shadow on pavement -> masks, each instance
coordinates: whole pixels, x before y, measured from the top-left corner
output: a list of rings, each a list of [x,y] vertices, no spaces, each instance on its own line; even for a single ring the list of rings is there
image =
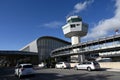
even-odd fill
[[[84,73],[70,74],[72,75],[68,74],[70,75],[66,75],[58,73],[44,73],[40,72],[42,73],[37,73],[33,76],[27,76],[23,77],[20,79],[19,78],[14,76],[15,75],[9,75],[10,72],[13,72],[15,71],[12,69],[9,70],[11,71],[6,73],[9,73],[6,75],[0,75],[0,80],[108,80],[110,79],[108,78],[114,75],[106,74],[94,74],[96,75],[92,74],[90,73],[92,72],[84,71]],[[103,71],[103,72],[107,70],[105,69],[101,69],[100,72]],[[80,71],[76,71],[72,70],[75,72],[79,72]]]
[[[80,74],[68,75],[64,75],[53,73],[43,73],[35,75],[40,77],[39,78],[35,77],[37,78],[32,80],[36,80],[39,79],[42,80],[108,80],[108,77],[112,75],[88,75],[87,73],[85,74]]]
[[[0,80],[109,80],[109,77],[113,75],[109,75],[105,74],[107,75],[100,74],[94,75],[90,75],[90,73],[79,74],[69,75],[65,75],[54,73],[38,73],[33,76],[25,76],[19,79],[20,78],[12,76],[0,77]]]
[[[6,75],[14,74],[14,69],[16,68],[12,67],[8,67],[10,68],[0,68],[0,77]]]

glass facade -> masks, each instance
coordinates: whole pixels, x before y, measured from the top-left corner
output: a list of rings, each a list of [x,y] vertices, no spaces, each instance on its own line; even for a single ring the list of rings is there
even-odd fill
[[[57,48],[62,47],[68,45],[70,45],[70,43],[60,39],[52,37],[41,37],[41,38],[37,40],[38,54],[39,52],[38,56],[39,54],[39,58],[40,62],[46,60],[44,59],[48,59],[50,56],[51,51]]]
[[[72,19],[68,20],[68,23],[77,22],[82,21],[82,19],[80,18],[70,18]]]

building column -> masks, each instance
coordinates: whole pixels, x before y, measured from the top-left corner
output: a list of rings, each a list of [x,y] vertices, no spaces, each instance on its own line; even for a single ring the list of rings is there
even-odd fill
[[[71,61],[79,62],[83,62],[85,59],[85,55],[83,54],[79,55],[77,55],[71,56],[71,57]],[[71,39],[72,45],[79,44],[80,42],[80,37],[78,36],[72,36]],[[78,48],[74,49],[73,50],[74,53],[78,53],[79,50],[80,52],[80,49]],[[73,59],[78,59],[76,60],[72,60]]]

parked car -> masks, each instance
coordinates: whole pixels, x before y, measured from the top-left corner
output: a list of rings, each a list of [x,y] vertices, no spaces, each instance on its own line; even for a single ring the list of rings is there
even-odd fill
[[[98,62],[94,61],[90,62],[91,61],[86,62],[83,62],[78,64],[73,68],[77,70],[80,69],[84,69],[89,71],[94,70],[100,69],[100,66]]]
[[[66,62],[58,62],[55,66],[55,68],[62,68],[62,69],[66,68],[70,68],[70,64]]]
[[[18,64],[15,69],[15,75],[19,77],[20,78],[22,76],[29,75],[33,75],[35,72],[33,68],[33,65],[31,64]]]
[[[37,65],[39,66],[37,67],[41,68],[45,68],[46,67],[46,63],[43,63],[43,62]]]

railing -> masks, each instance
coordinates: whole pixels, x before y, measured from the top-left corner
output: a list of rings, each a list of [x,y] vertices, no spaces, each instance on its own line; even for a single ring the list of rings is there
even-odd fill
[[[115,45],[114,44],[107,46],[98,46],[103,43],[99,43],[102,41],[105,43],[109,43],[106,41],[111,40],[110,42],[119,41],[120,39],[120,35],[114,35],[114,36],[103,38],[98,39],[93,41],[89,41],[79,44],[74,45],[70,45],[59,48],[52,51],[51,54],[52,58],[54,56],[70,55],[79,53],[80,54],[81,54],[88,51],[88,52],[96,50],[99,50],[111,48],[120,47],[120,44],[118,45],[119,44]],[[73,52],[73,49],[76,49],[79,48],[79,51],[75,52]],[[95,45],[98,45],[97,49],[96,47],[95,49]],[[90,45],[88,47],[88,44],[92,44]],[[86,48],[89,47],[88,49]],[[95,44],[96,43],[98,44]]]

